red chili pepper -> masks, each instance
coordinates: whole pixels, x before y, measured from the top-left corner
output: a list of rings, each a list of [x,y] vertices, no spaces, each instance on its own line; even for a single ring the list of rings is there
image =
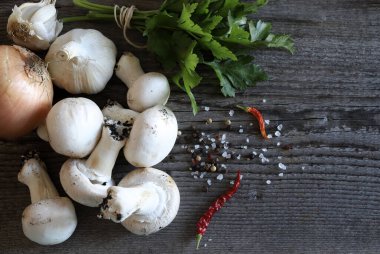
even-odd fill
[[[246,107],[237,105],[237,107],[245,111],[246,112],[250,113],[252,115],[258,120],[259,124],[260,131],[263,138],[268,139],[265,128],[265,123],[262,115],[260,111],[253,107]]]
[[[241,178],[240,177],[240,171],[238,171],[237,174],[234,184],[227,192],[222,195],[216,200],[214,201],[208,209],[199,220],[197,223],[197,233],[196,237],[197,245],[197,250],[199,247],[200,242],[202,238],[202,237],[206,231],[209,224],[214,214],[223,207],[224,204],[235,194],[239,187]]]

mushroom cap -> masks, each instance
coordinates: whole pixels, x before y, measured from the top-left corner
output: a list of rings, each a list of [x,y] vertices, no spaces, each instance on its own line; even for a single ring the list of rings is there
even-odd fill
[[[144,112],[137,116],[134,123],[129,137],[124,148],[124,154],[127,161],[136,167],[150,167],[155,165],[162,161],[171,151],[176,141],[178,130],[178,126],[176,118],[173,112],[167,107],[162,105],[158,105],[144,111]]]
[[[69,157],[78,158],[82,158],[88,155],[94,148],[100,138],[103,122],[103,115],[97,104],[86,98],[78,97],[80,98],[66,98],[56,103],[50,111],[46,119],[46,125],[48,132],[49,139],[51,147],[58,153]]]
[[[113,181],[108,182],[103,185],[101,184],[95,184],[90,181],[88,176],[82,171],[86,171],[85,161],[76,159],[70,159],[65,162],[61,168],[60,173],[60,181],[63,188],[69,197],[70,197],[75,201],[83,205],[91,207],[95,207],[99,206],[107,195],[107,191],[108,187],[113,185]]]
[[[133,214],[122,222],[122,225],[131,232],[138,235],[147,235],[156,232],[170,224],[176,216],[180,205],[180,194],[176,184],[172,177],[163,171],[153,168],[141,168],[133,171],[126,175],[117,186],[124,187],[131,187],[149,182],[153,183],[162,188],[164,193],[166,194],[166,199],[160,200],[163,209],[157,209],[154,214],[144,215],[136,213]]]
[[[169,83],[167,79],[163,74],[155,72],[151,72],[143,75],[138,78],[129,89],[127,93],[127,101],[129,108],[135,111],[141,112],[145,110],[156,105],[165,105],[167,102],[170,95],[170,88]]]
[[[73,233],[77,224],[77,219],[74,207],[70,199],[63,197],[59,197],[57,198],[43,200],[32,204],[26,207],[22,215],[22,228],[25,235],[28,238],[32,241],[42,245],[52,245],[61,243],[68,239]]]

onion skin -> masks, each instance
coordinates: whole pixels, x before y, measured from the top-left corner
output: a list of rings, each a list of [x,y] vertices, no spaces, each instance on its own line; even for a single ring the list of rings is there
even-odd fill
[[[23,47],[17,46],[0,45],[0,131],[0,139],[7,140],[13,140],[30,132],[43,122],[52,106],[53,94],[53,86],[45,64],[38,56]]]

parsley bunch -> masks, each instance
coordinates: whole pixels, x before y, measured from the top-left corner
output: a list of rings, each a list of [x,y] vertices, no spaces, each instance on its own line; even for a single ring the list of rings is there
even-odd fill
[[[271,24],[260,20],[256,21],[250,19],[250,14],[256,13],[259,8],[267,4],[267,0],[257,0],[253,2],[242,2],[238,0],[165,0],[158,10],[147,11],[135,10],[131,21],[132,27],[141,32],[147,39],[147,47],[149,51],[153,52],[166,70],[175,73],[171,78],[176,85],[186,92],[190,99],[194,115],[199,111],[192,89],[201,84],[202,77],[197,71],[199,65],[205,65],[213,71],[219,80],[222,95],[231,97],[235,96],[236,91],[241,91],[259,82],[267,79],[267,75],[261,67],[253,63],[254,58],[248,50],[266,47],[283,49],[294,53],[294,41],[287,35],[278,35],[271,33]],[[83,17],[71,17],[63,19],[64,21],[93,20],[114,20],[114,7],[92,3],[86,0],[73,0],[74,4],[80,7],[88,9],[89,13]]]

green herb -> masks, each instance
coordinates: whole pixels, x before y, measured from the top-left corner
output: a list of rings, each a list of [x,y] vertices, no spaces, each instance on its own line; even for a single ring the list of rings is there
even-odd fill
[[[254,21],[250,19],[250,14],[256,13],[259,8],[267,4],[267,0],[257,0],[253,2],[242,2],[238,0],[165,0],[158,10],[147,11],[135,10],[131,22],[131,26],[141,32],[147,39],[147,47],[149,51],[153,52],[166,70],[175,73],[171,78],[175,84],[188,94],[195,115],[199,110],[192,90],[201,84],[202,76],[197,72],[198,66],[204,65],[210,68],[220,81],[221,92],[226,96],[234,97],[237,90],[241,91],[256,84],[256,82],[266,80],[267,76],[262,68],[253,63],[253,58],[250,51],[259,48],[276,48],[294,52],[294,42],[288,35],[278,35],[271,33],[271,24],[260,20]],[[114,7],[92,3],[86,0],[73,0],[74,4],[90,11],[86,16],[63,18],[64,22],[87,20],[114,20]]]

